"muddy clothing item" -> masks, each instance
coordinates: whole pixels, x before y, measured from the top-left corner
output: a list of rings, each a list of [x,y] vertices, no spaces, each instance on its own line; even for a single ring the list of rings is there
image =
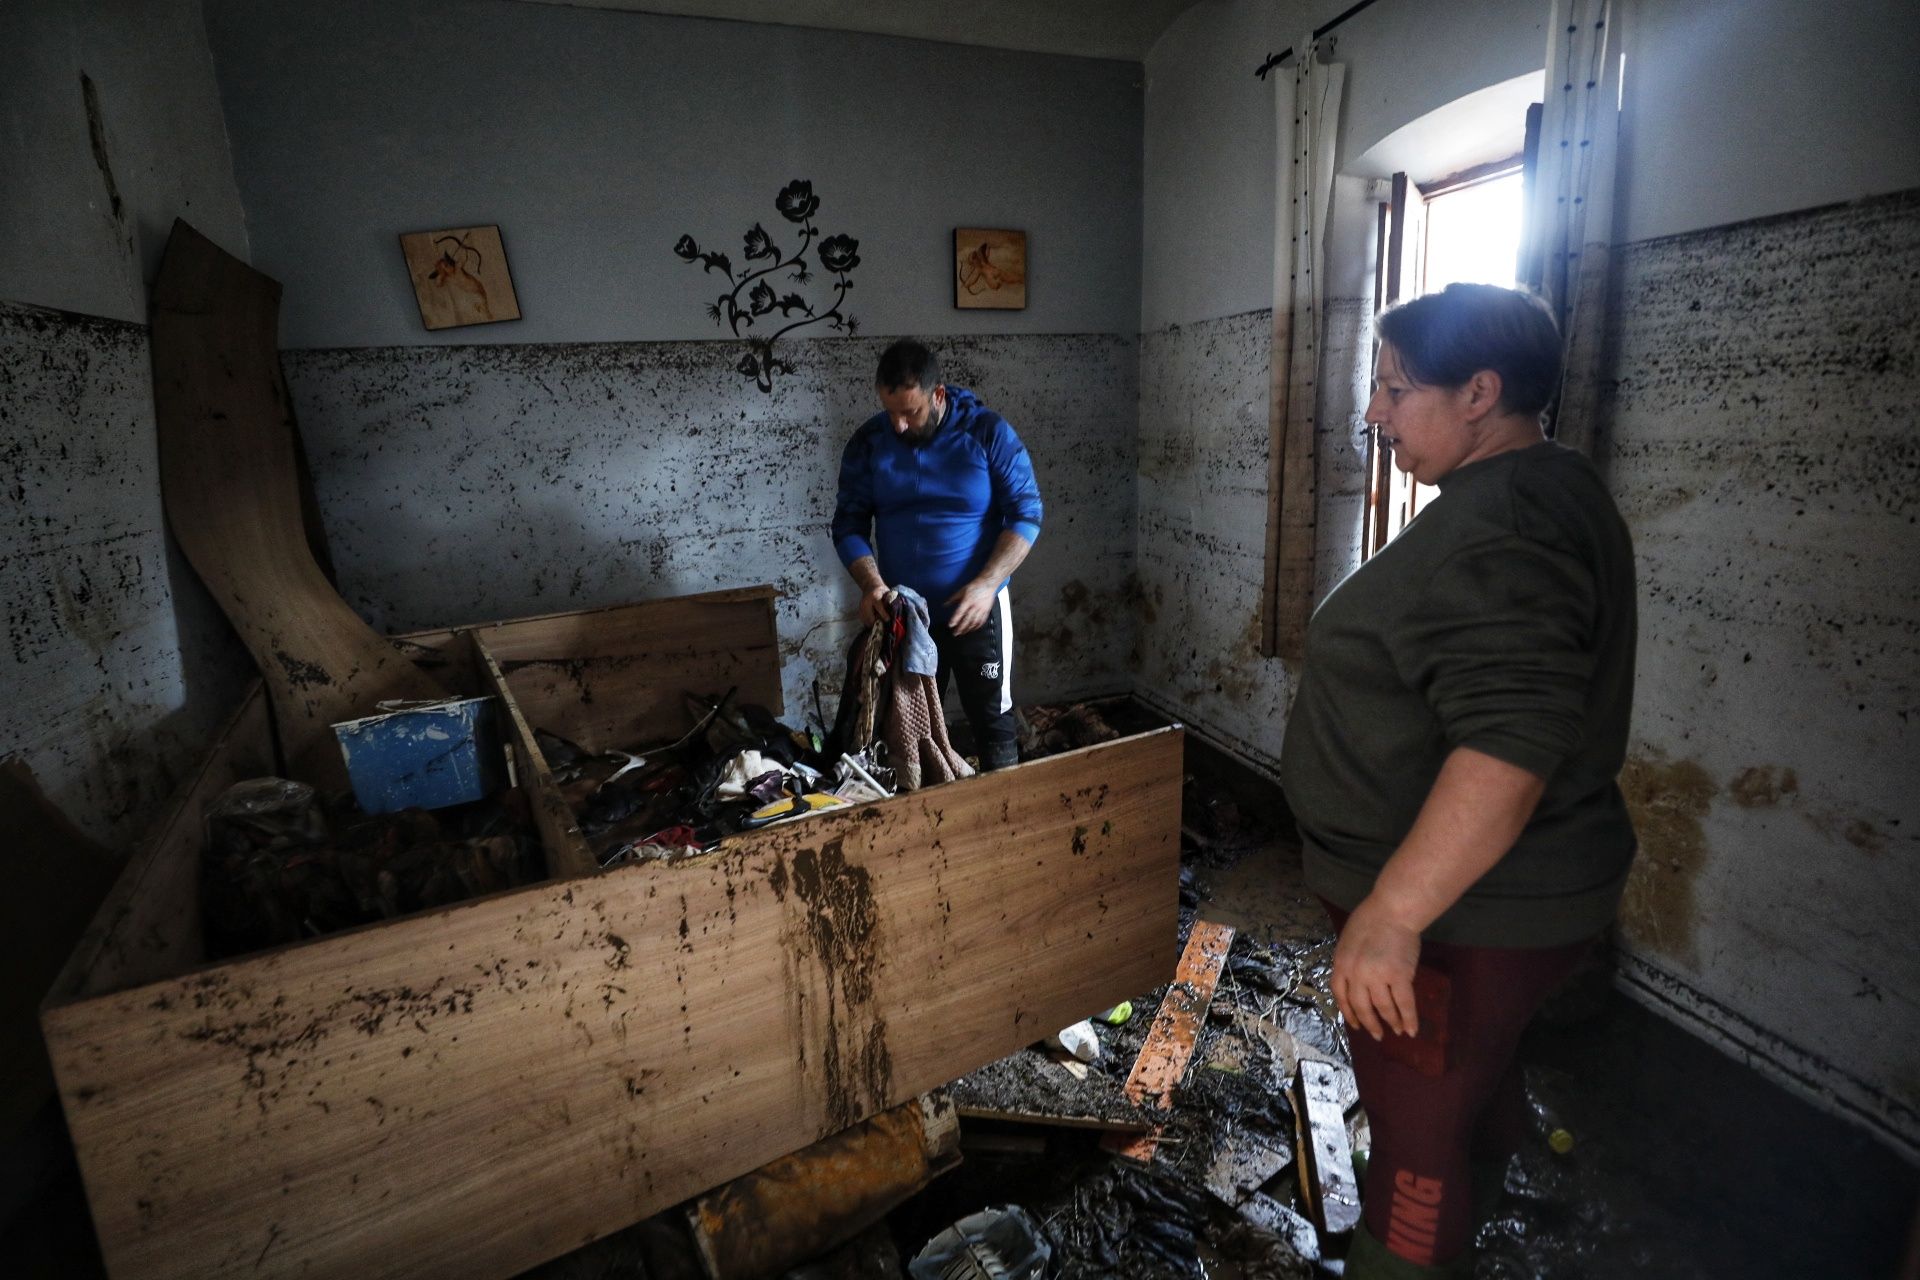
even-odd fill
[[[843,566],[874,554],[883,580],[890,586],[910,586],[929,601],[935,623],[943,623],[952,611],[946,600],[983,570],[1002,531],[1016,532],[1030,544],[1038,540],[1043,508],[1028,453],[1012,427],[963,387],[947,386],[947,412],[923,444],[915,445],[894,435],[885,412],[874,415],[856,431],[844,450],[831,533]]]
[[[1636,623],[1633,552],[1626,527],[1589,462],[1569,449],[1545,442],[1467,465],[1440,479],[1441,496],[1322,602],[1309,623],[1304,674],[1284,738],[1282,786],[1302,832],[1307,884],[1349,911],[1368,895],[1381,868],[1406,837],[1450,752],[1465,746],[1535,773],[1547,786],[1531,818],[1510,851],[1425,932],[1426,939],[1485,946],[1545,947],[1590,937],[1613,919],[1636,843],[1616,779],[1624,761],[1634,678]]]
[[[956,637],[943,621],[930,628],[940,658],[936,680],[937,697],[944,697],[950,675],[957,686],[962,707],[972,728],[982,772],[1018,763],[1018,730],[1011,693],[1012,629],[1008,588],[1002,585],[984,623],[974,631]]]
[[[895,666],[891,679],[891,695],[887,702],[881,733],[898,790],[904,792],[972,776],[974,771],[949,742],[938,690],[932,677],[909,673],[904,666]]]
[[[897,613],[905,628],[899,647],[899,662],[908,673],[933,677],[939,672],[939,653],[930,633],[931,615],[928,602],[911,587],[903,585],[895,589],[900,605]]]
[[[1412,1064],[1415,1055],[1393,1050],[1394,1032],[1381,1042],[1354,1027],[1349,1036],[1353,1067],[1372,1137],[1362,1196],[1365,1229],[1372,1237],[1360,1268],[1350,1252],[1347,1274],[1359,1280],[1452,1275],[1475,1230],[1471,1161],[1480,1155],[1502,1162],[1520,1148],[1526,1132],[1524,1084],[1514,1057],[1522,1032],[1545,998],[1579,967],[1597,938],[1590,938],[1557,947],[1529,948],[1424,944],[1420,964],[1447,976],[1449,992],[1439,1053],[1445,1068],[1432,1075]],[[1348,913],[1327,905],[1337,933],[1344,930]],[[1419,1035],[1434,1039],[1434,1020],[1423,1018]]]

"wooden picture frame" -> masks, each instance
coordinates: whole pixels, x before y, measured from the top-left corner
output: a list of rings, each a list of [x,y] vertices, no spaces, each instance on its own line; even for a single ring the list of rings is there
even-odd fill
[[[521,314],[497,224],[402,234],[399,238],[424,326],[432,330],[521,319]]]
[[[1024,309],[1026,305],[1027,237],[1023,230],[984,228],[957,228],[954,233],[955,278],[955,307],[963,309]]]

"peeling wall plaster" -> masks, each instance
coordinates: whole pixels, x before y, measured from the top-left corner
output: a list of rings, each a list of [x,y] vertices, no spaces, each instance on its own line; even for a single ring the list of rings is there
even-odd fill
[[[1920,794],[1914,784],[1920,732],[1920,438],[1915,429],[1920,376],[1920,191],[1633,245],[1623,250],[1611,356],[1614,378],[1603,464],[1635,537],[1642,581],[1640,669],[1629,782],[1644,848],[1623,919],[1623,938],[1638,961],[1761,1023],[1770,1034],[1816,1062],[1845,1064],[1830,1085],[1840,1100],[1920,1144],[1920,1083],[1911,1052],[1920,1039],[1920,954],[1911,941],[1920,906]]]
[[[842,446],[857,424],[879,408],[869,387],[884,339],[796,341],[790,352],[797,369],[764,396],[734,372],[739,343],[630,343],[288,351],[283,357],[344,596],[377,627],[392,632],[770,582],[781,588],[778,616],[790,723],[810,717],[815,675],[831,717],[854,628],[855,594],[827,539]],[[932,339],[951,382],[971,387],[1016,427],[1031,452],[1046,508],[1043,536],[1011,585],[1016,631],[1015,697],[1024,701],[1124,690],[1135,627],[1122,602],[1132,582],[1136,346],[1131,339],[1103,335]]]
[[[0,597],[6,600],[6,638],[0,653],[8,696],[0,705],[0,752],[20,752],[52,800],[85,831],[112,845],[134,841],[236,703],[251,666],[214,604],[163,535],[146,327],[0,303]]]

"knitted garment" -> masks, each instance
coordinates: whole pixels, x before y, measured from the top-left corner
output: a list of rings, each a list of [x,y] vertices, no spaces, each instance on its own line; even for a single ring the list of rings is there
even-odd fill
[[[857,639],[849,656],[848,682],[855,700],[851,740],[843,745],[849,751],[864,750],[880,737],[881,712],[889,690],[886,678],[889,668],[887,657],[890,624],[884,620],[873,624]]]
[[[936,684],[932,677],[909,674],[898,665],[893,672],[892,696],[885,713],[883,735],[898,790],[903,792],[971,776],[974,771],[950,744]]]

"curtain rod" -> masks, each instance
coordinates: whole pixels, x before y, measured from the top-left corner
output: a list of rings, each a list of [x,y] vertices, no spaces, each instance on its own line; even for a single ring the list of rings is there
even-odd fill
[[[1360,1],[1312,32],[1312,38],[1317,40],[1360,12],[1371,6],[1377,0],[1358,0]],[[1264,80],[1270,70],[1292,56],[1294,51],[1291,47],[1278,54],[1269,56],[1256,70],[1254,74]]]

